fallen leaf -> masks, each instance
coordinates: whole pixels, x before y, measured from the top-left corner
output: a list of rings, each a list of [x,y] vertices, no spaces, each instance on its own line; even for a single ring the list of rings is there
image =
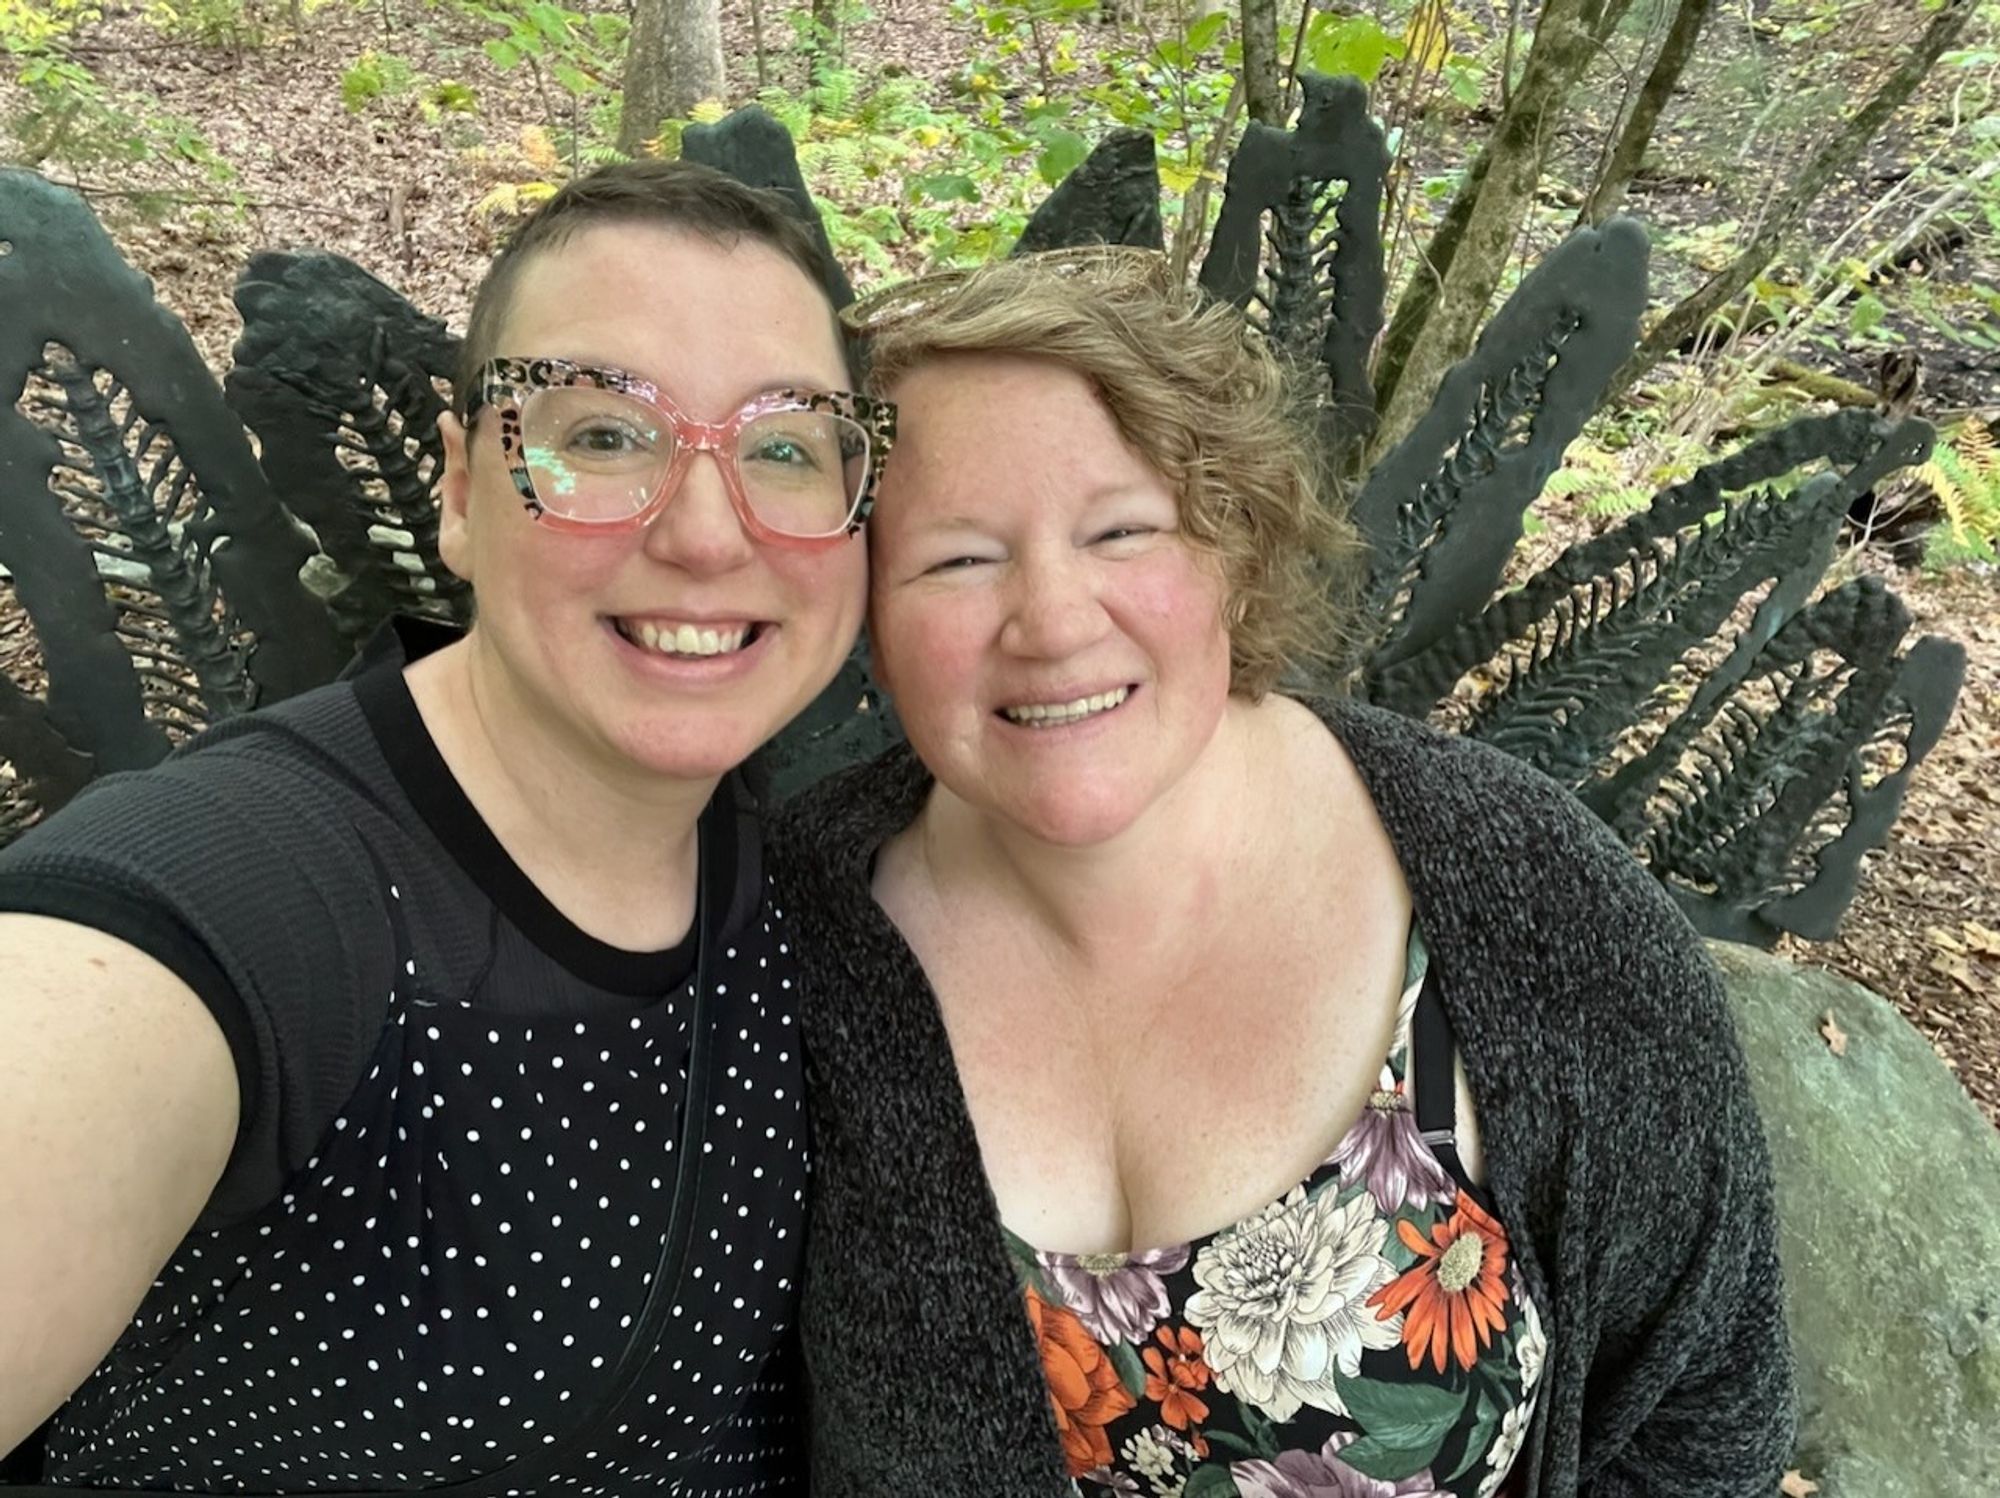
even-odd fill
[[[2000,957],[2000,932],[1987,927],[1976,921],[1969,920],[1962,922],[1968,944],[1973,951],[1982,955]]]
[[[1936,955],[1931,960],[1930,965],[1932,969],[1949,977],[1969,993],[1977,995],[1983,991],[1983,985],[1965,958]]]
[[[1952,933],[1942,928],[1933,926],[1926,929],[1926,935],[1933,944],[1950,953],[1961,954],[1966,951],[1965,945]]]
[[[1847,1045],[1848,1036],[1835,1022],[1832,1011],[1828,1010],[1823,1017],[1819,1031],[1825,1040],[1829,1050],[1836,1056],[1844,1056]]]
[[[1780,1491],[1784,1498],[1810,1498],[1819,1491],[1819,1484],[1806,1478],[1796,1469],[1790,1469],[1785,1472],[1781,1480]]]

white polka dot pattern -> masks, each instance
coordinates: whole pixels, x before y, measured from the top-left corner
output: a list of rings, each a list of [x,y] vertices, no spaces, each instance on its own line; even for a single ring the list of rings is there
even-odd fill
[[[438,1487],[531,1458],[565,1437],[598,1402],[627,1344],[659,1256],[676,1180],[675,1142],[689,1038],[690,988],[643,1011],[551,1020],[426,997],[423,972],[409,971],[390,1002],[390,1019],[361,1085],[283,1196],[251,1220],[183,1242],[112,1353],[62,1413],[49,1443],[51,1482],[265,1493]],[[714,955],[715,1077],[691,1247],[662,1341],[633,1388],[571,1462],[532,1490],[590,1495],[652,1489],[715,1497],[788,1491],[797,1395],[775,1353],[794,1315],[807,1171],[791,951],[769,906],[742,945]]]

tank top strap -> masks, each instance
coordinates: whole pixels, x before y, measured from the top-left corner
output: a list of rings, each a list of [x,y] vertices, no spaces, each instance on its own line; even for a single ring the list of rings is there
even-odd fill
[[[1456,1166],[1456,1116],[1455,1043],[1439,993],[1435,967],[1431,965],[1421,934],[1413,920],[1410,941],[1411,954],[1409,969],[1418,991],[1406,1017],[1407,1035],[1398,1037],[1405,1051],[1406,1086],[1413,1098],[1415,1122],[1425,1142],[1449,1169]]]

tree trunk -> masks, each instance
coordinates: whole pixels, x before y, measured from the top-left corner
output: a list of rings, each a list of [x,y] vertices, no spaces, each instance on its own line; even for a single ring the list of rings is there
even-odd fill
[[[1681,0],[1651,70],[1616,141],[1609,160],[1581,210],[1578,222],[1597,226],[1618,209],[1641,164],[1663,108],[1680,81],[1712,5],[1712,0]]]
[[[698,102],[722,97],[725,84],[718,0],[636,0],[631,27],[618,146],[626,155],[640,155],[644,144],[658,133],[662,120],[688,114]]]
[[[1241,11],[1244,96],[1249,119],[1278,128],[1283,128],[1285,111],[1278,52],[1278,25],[1276,0],[1242,0]]]
[[[1767,211],[1753,239],[1730,265],[1680,302],[1656,323],[1612,382],[1605,398],[1615,398],[1672,352],[1678,349],[1769,266],[1798,219],[1835,176],[1848,167],[1919,85],[1943,53],[1955,44],[1976,10],[1976,0],[1946,0],[1902,62],[1861,108],[1849,117]]]
[[[1378,422],[1370,457],[1386,451],[1413,426],[1448,370],[1469,350],[1518,236],[1542,172],[1546,151],[1572,90],[1630,0],[1548,0],[1542,8],[1518,88],[1471,167],[1404,290],[1384,339],[1376,368]]]
[[[845,40],[840,6],[837,0],[811,0],[812,30],[811,44],[815,71],[837,67],[844,52]]]

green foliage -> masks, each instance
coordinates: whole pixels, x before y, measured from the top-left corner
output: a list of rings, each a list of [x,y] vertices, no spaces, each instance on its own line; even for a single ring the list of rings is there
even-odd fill
[[[420,116],[430,123],[449,113],[470,114],[478,110],[477,92],[459,80],[432,78],[419,72],[403,57],[369,48],[341,73],[341,102],[351,113],[360,113],[379,101],[413,98]]]
[[[1937,496],[1945,517],[1928,535],[1924,560],[1927,568],[1938,569],[1971,562],[1996,563],[1996,544],[2000,542],[2000,442],[1989,425],[1972,416],[1939,440],[1929,460],[1914,472]]]
[[[1347,16],[1319,12],[1308,22],[1305,56],[1313,70],[1331,75],[1351,74],[1372,85],[1391,56],[1400,56],[1404,49],[1400,40],[1386,32],[1378,20],[1367,15]]]
[[[0,132],[5,160],[36,169],[57,161],[73,169],[150,163],[164,168],[167,178],[186,171],[208,184],[228,181],[234,173],[190,122],[162,110],[151,95],[115,90],[104,85],[74,49],[79,38],[103,17],[96,0],[0,0],[0,44],[15,87]],[[154,206],[148,198],[133,199],[142,208]]]
[[[266,35],[264,25],[243,0],[147,0],[144,11],[145,18],[164,35],[193,41],[206,46],[226,48],[235,52],[262,45]]]
[[[503,70],[525,68],[535,83],[544,111],[544,125],[551,131],[568,137],[572,159],[580,159],[587,144],[602,145],[607,121],[615,134],[616,119],[608,110],[618,96],[630,22],[622,12],[570,10],[550,0],[455,0],[456,7],[467,17],[498,32],[484,40],[483,49],[489,60]]]
[[[396,55],[368,49],[344,71],[341,78],[341,101],[350,112],[358,113],[378,99],[398,96],[410,92],[416,80],[416,72],[407,61]]]

